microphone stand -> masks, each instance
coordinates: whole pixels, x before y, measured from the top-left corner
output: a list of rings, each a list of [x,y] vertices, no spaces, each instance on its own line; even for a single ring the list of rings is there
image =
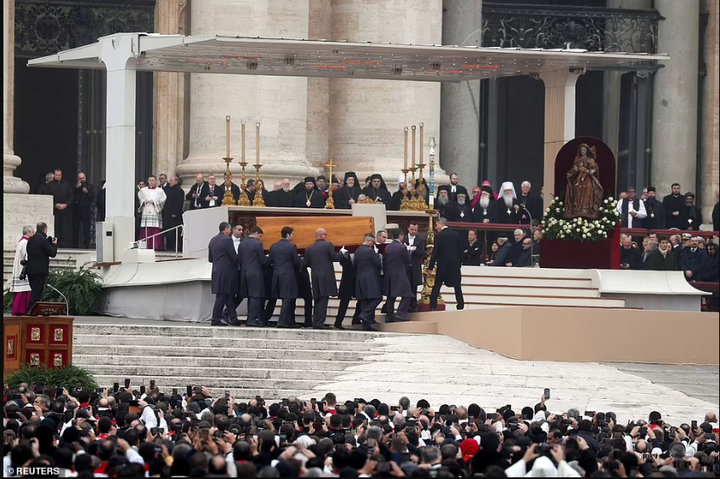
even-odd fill
[[[56,288],[50,284],[46,284],[46,286],[50,288],[56,292],[65,300],[65,304],[67,312],[68,317],[69,315],[69,302],[66,296],[60,291]]]

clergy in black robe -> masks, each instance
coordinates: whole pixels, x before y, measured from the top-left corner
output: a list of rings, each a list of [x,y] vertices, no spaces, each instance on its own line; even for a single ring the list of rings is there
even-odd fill
[[[241,268],[241,294],[244,298],[248,298],[248,309],[247,326],[268,326],[267,320],[262,315],[262,306],[265,295],[265,285],[263,268],[268,262],[263,249],[262,243],[259,241],[263,233],[262,229],[256,226],[251,229],[247,237],[241,243],[239,247]]]
[[[163,220],[163,225],[165,229],[169,229],[174,228],[182,224],[182,219],[184,200],[184,196],[182,188],[178,183],[178,178],[174,176],[170,178],[168,186],[164,189],[166,196],[166,201],[162,210]],[[165,235],[167,250],[171,251],[175,250],[176,246],[181,250],[182,243],[181,238],[181,230],[175,230],[167,231]]]
[[[358,247],[355,253],[354,259],[357,275],[356,274],[355,295],[360,302],[361,308],[360,318],[363,325],[363,330],[370,331],[375,331],[372,325],[376,324],[375,317],[375,310],[382,300],[381,277],[380,273],[381,269],[381,260],[374,248],[375,237],[371,234],[366,234],[363,239],[363,244]]]
[[[404,243],[404,236],[401,230],[397,229],[391,229],[387,233],[392,240],[391,244],[387,244],[384,251],[386,272],[385,277],[385,288],[387,296],[387,318],[386,322],[400,322],[408,320],[407,316],[412,300],[416,295],[412,288],[408,272],[412,267],[412,259],[409,251]],[[397,297],[402,298],[395,313],[394,306],[395,301]]]
[[[470,204],[467,200],[467,196],[463,193],[456,194],[457,201],[453,202],[449,202],[446,206],[443,216],[449,221],[458,222],[471,222],[473,213]]]
[[[295,193],[293,205],[299,208],[325,208],[325,199],[320,191],[316,187],[315,177],[306,177],[304,180],[304,188],[301,190]]]
[[[299,294],[296,274],[302,265],[296,246],[291,241],[293,237],[293,228],[286,226],[281,231],[282,239],[272,245],[269,251],[268,260],[273,268],[272,297],[282,299],[282,306],[277,328],[296,328],[295,318],[296,300]]]
[[[230,236],[231,230],[230,223],[222,222],[219,227],[221,232],[210,240],[208,247],[208,260],[212,265],[211,281],[212,291],[216,296],[212,314],[212,325],[217,326],[226,325],[223,313],[225,309],[229,324],[237,325],[237,318],[234,301],[234,297],[237,292],[237,274],[238,256],[235,250],[233,242]]]
[[[373,174],[370,178],[370,183],[363,191],[366,197],[377,203],[382,203],[386,205],[390,205],[391,196],[381,175],[377,174]]]
[[[249,179],[246,183],[246,187],[245,191],[249,199],[251,205],[252,205],[256,194],[256,183],[254,179]]]
[[[686,209],[686,216],[688,225],[687,229],[690,230],[696,231],[700,230],[700,226],[702,223],[702,214],[700,209],[694,204],[695,196],[692,192],[685,193]]]
[[[312,293],[315,307],[312,325],[314,329],[328,329],[325,324],[328,303],[331,296],[337,296],[338,293],[334,267],[334,262],[340,260],[340,253],[335,252],[333,244],[327,240],[327,233],[325,229],[319,228],[315,234],[315,243],[305,249],[304,266],[309,267],[311,271]]]
[[[672,193],[664,197],[663,202],[663,207],[665,215],[665,227],[669,229],[674,229],[686,230],[688,226],[687,217],[686,218],[687,209],[685,205],[685,199],[680,192],[680,185],[676,183],[672,185]]]
[[[336,208],[341,209],[351,209],[351,205],[357,202],[359,196],[362,192],[362,189],[359,185],[359,181],[355,173],[356,172],[346,172],[344,177],[343,186],[334,192],[333,196]]]
[[[450,173],[450,185],[443,185],[438,188],[438,195],[441,190],[447,191],[450,202],[456,202],[458,194],[463,194],[468,198],[468,193],[467,189],[463,186],[459,184],[459,176],[455,173]]]
[[[712,213],[713,231],[720,231],[718,228],[720,228],[720,208],[719,210],[720,203],[716,203],[716,204],[713,209]]]
[[[483,186],[481,191],[480,198],[474,206],[472,221],[478,223],[498,223],[498,205],[493,196],[492,188],[488,186]]]
[[[497,207],[498,223],[509,224],[519,224],[521,216],[521,206],[516,196],[514,187],[512,182],[504,182],[500,190],[500,195],[496,203]]]
[[[398,191],[392,194],[390,202],[388,206],[388,210],[395,211],[400,211],[401,209],[403,199],[405,198],[404,191],[405,186],[404,177],[400,177],[402,178],[398,184]],[[408,191],[408,200],[410,197],[410,191]]]
[[[521,195],[517,198],[521,205],[521,209],[519,213],[520,217],[520,224],[530,224],[532,220],[542,221],[542,204],[539,198],[531,193],[531,185],[528,181],[524,181],[521,186]]]
[[[647,215],[644,221],[644,227],[648,229],[665,229],[665,214],[662,203],[656,198],[656,188],[651,186],[652,187],[648,187],[648,196],[645,202],[645,208]]]
[[[73,195],[73,245],[78,248],[88,249],[90,245],[91,215],[92,205],[95,199],[95,189],[93,185],[88,182],[84,172],[78,172],[78,181],[75,187]]]
[[[71,247],[72,241],[72,222],[73,214],[72,209],[74,201],[73,198],[73,189],[69,183],[62,179],[62,174],[61,170],[55,170],[54,179],[48,185],[49,190],[53,197],[54,228],[55,234],[58,240],[58,248],[66,248]]]
[[[290,179],[283,179],[281,188],[267,193],[265,196],[265,200],[266,206],[279,207],[292,207],[293,205],[295,192],[290,187]]]

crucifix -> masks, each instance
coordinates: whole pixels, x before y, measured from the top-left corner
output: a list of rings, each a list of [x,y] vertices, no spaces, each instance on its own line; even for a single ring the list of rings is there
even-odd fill
[[[328,163],[323,165],[328,168],[329,176],[328,197],[326,201],[325,209],[335,209],[334,201],[332,196],[333,190],[333,168],[339,166],[335,163],[334,163],[332,158],[330,158]]]

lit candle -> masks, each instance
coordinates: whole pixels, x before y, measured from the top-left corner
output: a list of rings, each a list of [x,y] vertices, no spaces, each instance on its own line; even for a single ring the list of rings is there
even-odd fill
[[[228,114],[226,117],[226,158],[230,158],[230,122],[231,118]]]
[[[407,170],[408,168],[408,129],[406,126],[404,129],[404,169]]]
[[[423,163],[423,154],[424,146],[423,142],[424,134],[424,124],[422,121],[419,126],[419,149],[418,162],[417,164],[419,165]]]
[[[244,164],[245,163],[246,157],[245,153],[246,153],[245,145],[246,137],[246,126],[244,121],[242,122],[241,123],[241,160]]]
[[[412,127],[412,145],[411,150],[412,160],[411,164],[414,166],[415,165],[416,151],[416,127],[414,124]],[[407,169],[407,164],[406,167]]]
[[[260,165],[260,122],[257,122],[256,125],[256,166]]]

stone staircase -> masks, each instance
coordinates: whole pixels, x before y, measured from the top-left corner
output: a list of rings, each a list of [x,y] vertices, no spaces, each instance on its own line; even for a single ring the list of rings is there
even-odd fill
[[[116,318],[99,318],[95,324],[76,323],[74,328],[73,363],[90,371],[101,386],[110,388],[114,382],[122,383],[128,377],[133,385],[148,384],[152,378],[164,392],[176,388],[184,392],[187,385],[204,385],[218,393],[228,389],[235,397],[247,399],[259,395],[265,398],[279,399],[293,395],[315,398],[313,388],[323,383],[330,383],[347,368],[360,364],[379,353],[370,351],[373,340],[390,334],[353,331],[282,330],[267,328],[209,327],[205,325],[187,325],[183,323],[159,322],[157,326],[119,325]]]

